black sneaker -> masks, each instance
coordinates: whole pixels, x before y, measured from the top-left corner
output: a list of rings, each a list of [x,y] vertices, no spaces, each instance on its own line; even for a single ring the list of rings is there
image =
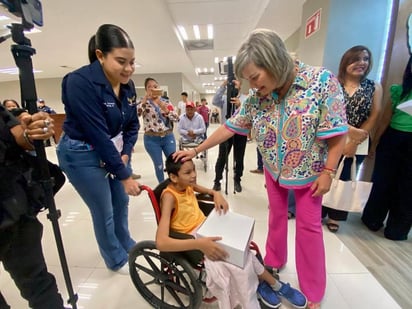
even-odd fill
[[[240,181],[234,181],[234,188],[236,192],[242,192],[242,185],[241,187]]]
[[[214,191],[221,191],[221,184],[219,182],[215,182],[213,188]]]

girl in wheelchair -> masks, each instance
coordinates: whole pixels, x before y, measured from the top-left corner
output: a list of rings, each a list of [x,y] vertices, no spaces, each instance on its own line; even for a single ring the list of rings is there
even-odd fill
[[[161,216],[156,235],[156,245],[159,251],[174,252],[194,250],[200,250],[204,255],[207,276],[206,280],[208,288],[218,299],[220,308],[233,308],[239,304],[244,308],[259,308],[258,297],[268,308],[278,308],[281,304],[280,297],[286,298],[295,308],[305,308],[307,303],[306,297],[299,291],[293,288],[289,284],[278,280],[269,273],[259,261],[254,254],[249,254],[248,261],[243,269],[225,262],[227,254],[224,250],[216,241],[222,237],[213,237],[182,239],[170,238],[170,232],[176,232],[195,235],[196,230],[206,218],[200,208],[194,192],[208,194],[213,196],[215,209],[222,213],[226,213],[228,206],[227,202],[219,192],[200,186],[196,183],[196,172],[193,160],[174,162],[173,154],[167,158],[166,168],[169,178],[169,183],[162,193],[160,200]],[[222,287],[222,282],[218,282],[220,277],[229,270],[230,274],[230,286]]]

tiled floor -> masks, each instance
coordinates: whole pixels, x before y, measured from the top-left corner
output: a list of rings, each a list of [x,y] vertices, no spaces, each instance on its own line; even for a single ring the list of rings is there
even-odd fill
[[[55,198],[57,207],[63,212],[59,221],[74,290],[79,295],[78,308],[97,309],[105,308],[109,309],[150,308],[134,287],[129,277],[117,274],[106,269],[98,251],[88,210],[72,187],[68,182]],[[325,230],[324,236],[327,259],[327,291],[321,308],[330,309],[387,308],[391,309],[400,308],[397,304],[373,276],[335,235]],[[256,218],[254,239],[264,254],[264,245],[266,233],[267,204],[263,176],[248,172],[256,167],[256,156],[255,145],[252,143],[247,145],[245,161],[245,171],[242,179],[243,193],[233,194],[233,187],[229,188],[228,200],[232,209],[237,212]],[[131,233],[137,241],[154,239],[154,235],[156,226],[148,197],[144,194],[138,197],[131,198],[129,219]],[[40,218],[44,225],[43,244],[49,270],[56,276],[61,293],[67,300],[67,294],[50,222],[46,219],[46,213],[41,213]],[[143,176],[140,182],[153,188],[156,184],[152,163],[142,144],[142,136],[140,136],[133,159],[134,170]],[[27,304],[20,296],[14,284],[6,272],[1,269],[0,290],[13,308],[27,308]],[[295,224],[292,219],[289,223],[289,261],[286,267],[281,273],[281,278],[297,286],[296,270],[294,264],[294,232]],[[214,174],[214,165],[217,152],[217,148],[209,150],[208,172],[204,173],[200,160],[195,161],[198,167],[198,183],[212,187]],[[56,161],[53,147],[48,147],[47,151],[49,160]],[[216,305],[205,305],[204,308],[216,308]],[[286,303],[281,308],[291,308]],[[233,182],[229,181],[231,187]]]

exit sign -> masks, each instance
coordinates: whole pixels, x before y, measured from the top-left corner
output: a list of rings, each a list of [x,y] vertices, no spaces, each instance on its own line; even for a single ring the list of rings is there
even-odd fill
[[[307,19],[305,29],[305,39],[308,38],[320,29],[321,19],[321,8],[320,8],[312,15]]]

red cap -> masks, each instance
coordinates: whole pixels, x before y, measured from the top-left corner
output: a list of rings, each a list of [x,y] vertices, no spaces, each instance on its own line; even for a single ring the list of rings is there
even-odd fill
[[[186,104],[186,108],[189,107],[195,108],[195,105],[193,101],[188,101]]]

